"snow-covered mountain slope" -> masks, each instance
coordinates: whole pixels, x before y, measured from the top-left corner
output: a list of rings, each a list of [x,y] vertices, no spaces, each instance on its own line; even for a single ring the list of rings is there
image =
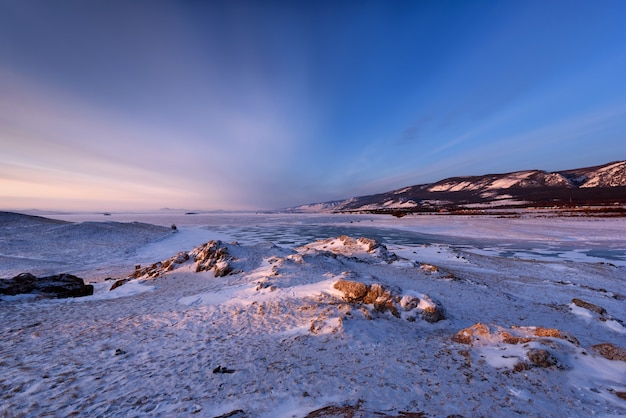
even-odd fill
[[[568,177],[572,183],[584,188],[603,187],[615,187],[626,186],[626,161],[621,161],[597,167],[594,167],[586,169],[570,170],[562,172],[563,175]]]
[[[416,185],[380,194],[352,198],[342,201],[305,205],[290,209],[297,212],[385,211],[400,210],[429,210],[454,205],[489,203],[496,205],[510,205],[539,204],[552,205],[559,201],[571,203],[601,203],[626,202],[626,160],[600,166],[555,172],[549,172],[538,170],[528,170],[509,173],[472,176],[451,177],[431,184]]]
[[[447,179],[433,184],[426,189],[431,192],[439,192],[478,191],[483,192],[495,191],[517,187],[527,188],[538,187],[572,187],[571,183],[559,173],[548,173],[537,170],[532,170],[496,175],[490,175],[478,177],[460,177]]]

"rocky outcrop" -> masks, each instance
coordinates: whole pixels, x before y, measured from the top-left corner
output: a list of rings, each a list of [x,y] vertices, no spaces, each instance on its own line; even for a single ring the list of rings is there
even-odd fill
[[[29,273],[23,273],[10,279],[0,280],[0,294],[8,295],[29,294],[37,294],[49,297],[63,298],[89,296],[93,294],[93,285],[85,284],[83,279],[69,274],[62,274],[37,278],[33,275]]]
[[[221,241],[213,241],[213,240],[195,248],[189,252],[180,252],[166,260],[160,261],[146,267],[136,266],[135,270],[129,277],[129,279],[150,279],[159,277],[192,260],[196,263],[195,272],[209,271],[213,269],[215,277],[222,277],[235,272],[231,264],[236,258],[231,256],[225,244]],[[110,290],[124,284],[127,280],[122,279],[117,281]]]
[[[394,316],[399,318],[404,316],[408,320],[413,321],[419,316],[424,320],[432,323],[437,322],[445,318],[443,307],[438,303],[433,301],[426,295],[417,296],[413,294],[407,294],[403,295],[393,294],[391,290],[384,288],[381,284],[375,283],[370,285],[357,281],[341,279],[334,284],[334,288],[343,293],[343,298],[346,302],[373,306],[375,312],[389,312]]]
[[[222,277],[232,273],[233,272],[233,268],[230,263],[234,258],[229,253],[225,245],[220,241],[213,241],[213,240],[193,249],[189,254],[196,263],[196,272],[214,270],[215,277]]]

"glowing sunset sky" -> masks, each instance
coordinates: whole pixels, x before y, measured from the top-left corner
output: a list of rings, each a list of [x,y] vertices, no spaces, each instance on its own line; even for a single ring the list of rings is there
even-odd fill
[[[51,209],[104,210],[176,208],[211,209],[270,209],[382,192],[410,185],[436,181],[446,177],[539,168],[552,171],[601,164],[626,157],[626,1],[326,1],[126,1],[0,0],[0,209]]]

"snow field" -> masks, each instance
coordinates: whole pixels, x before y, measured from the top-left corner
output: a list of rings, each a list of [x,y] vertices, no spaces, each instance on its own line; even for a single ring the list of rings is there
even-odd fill
[[[388,252],[337,236],[292,249],[263,243],[242,245],[224,244],[234,258],[235,273],[216,278],[213,271],[195,272],[193,259],[154,279],[138,278],[110,292],[111,281],[97,280],[94,296],[69,300],[34,300],[26,298],[0,301],[0,412],[8,416],[216,416],[240,409],[251,417],[305,417],[309,412],[331,405],[359,405],[365,416],[378,412],[397,417],[402,411],[423,412],[430,416],[508,416],[518,414],[539,417],[582,416],[616,416],[626,414],[626,402],[616,394],[626,391],[626,362],[605,359],[589,348],[604,341],[624,348],[624,267],[617,265],[546,259],[527,260],[477,252],[450,244],[388,245]],[[347,302],[333,285],[340,279],[381,284],[401,296],[414,295],[427,304],[430,297],[445,307],[446,319],[435,323],[394,317],[390,312],[378,312],[369,305]],[[473,346],[456,342],[451,338],[461,330],[479,323],[514,333],[538,327],[553,328],[577,338],[578,344],[550,337],[511,345],[493,337]],[[590,229],[582,220],[576,241],[617,241],[611,226],[601,223]],[[528,361],[528,349],[546,349],[561,365],[514,370],[517,362]],[[176,236],[147,245],[160,246],[155,262],[192,247]],[[577,224],[569,222],[550,231],[544,221],[532,227],[557,240],[572,238]],[[499,219],[489,222],[468,220],[484,237],[497,230]],[[571,299],[579,298],[606,309],[605,316],[574,305]],[[533,235],[515,223],[499,235]],[[431,232],[452,228],[459,234],[462,225],[431,225]],[[382,218],[370,223],[391,228],[394,224]],[[413,229],[425,221],[411,219]],[[403,220],[395,220],[400,229],[408,226]],[[166,251],[169,239],[173,239],[170,253]]]

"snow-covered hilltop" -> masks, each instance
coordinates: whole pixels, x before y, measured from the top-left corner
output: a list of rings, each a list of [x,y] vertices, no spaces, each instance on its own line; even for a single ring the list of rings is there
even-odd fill
[[[448,178],[435,183],[411,186],[389,192],[368,196],[356,197],[345,200],[303,205],[287,210],[294,212],[304,212],[401,211],[407,212],[420,211],[435,211],[447,208],[480,204],[491,207],[532,206],[554,206],[574,204],[601,204],[626,203],[626,161],[619,161],[600,166],[555,172],[551,173],[539,170],[530,170],[501,174],[491,174],[479,176],[465,176]]]

